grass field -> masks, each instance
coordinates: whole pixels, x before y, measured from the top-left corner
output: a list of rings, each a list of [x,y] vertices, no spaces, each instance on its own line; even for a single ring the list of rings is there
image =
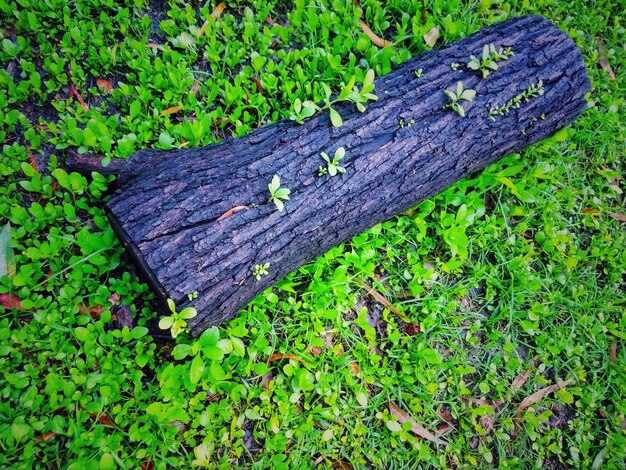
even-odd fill
[[[372,0],[233,1],[226,4],[151,0],[0,0],[0,179],[0,467],[5,468],[278,468],[625,468],[626,450],[626,18],[621,0],[573,2],[562,1],[427,0]],[[205,145],[290,116],[295,99],[321,101],[325,84],[336,91],[354,75],[361,79],[369,68],[381,75],[426,50],[438,27],[437,48],[495,22],[532,12],[547,16],[568,33],[582,50],[592,84],[588,108],[571,127],[459,184],[332,250],[261,295],[231,321],[195,340],[183,333],[173,342],[158,328],[154,297],[136,275],[101,209],[110,177],[68,174],[60,163],[69,149],[102,156],[106,161],[127,157],[138,149]]]

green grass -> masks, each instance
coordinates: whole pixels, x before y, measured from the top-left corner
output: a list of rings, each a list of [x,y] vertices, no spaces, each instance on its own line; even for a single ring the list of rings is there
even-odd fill
[[[626,229],[612,214],[625,214],[626,88],[625,17],[620,1],[427,1],[424,25],[420,2],[362,0],[358,9],[350,0],[230,1],[217,21],[210,17],[217,3],[94,0],[0,1],[0,141],[0,226],[11,223],[12,243],[16,272],[0,278],[0,293],[19,297],[23,309],[0,310],[0,468],[184,468],[202,464],[214,468],[351,468],[491,468],[624,468],[626,453]],[[173,345],[158,335],[152,294],[136,277],[100,206],[110,178],[67,174],[58,163],[68,148],[119,159],[145,147],[171,148],[209,144],[291,116],[295,100],[321,102],[327,86],[336,91],[354,75],[360,83],[370,68],[380,75],[427,49],[422,36],[436,25],[442,31],[437,46],[454,41],[496,21],[527,13],[542,13],[570,34],[583,52],[592,84],[589,109],[567,130],[501,162],[320,257],[256,299],[232,321],[207,331],[197,342],[182,334]],[[444,447],[417,438],[388,411],[390,402],[450,444]],[[561,380],[569,384],[518,412],[523,399]],[[395,46],[379,48],[359,28],[360,19]],[[601,43],[616,80],[599,66]],[[384,305],[363,287],[371,286],[392,304]],[[522,373],[527,379],[518,390],[511,386]],[[123,328],[131,312],[135,328]],[[196,34],[207,19],[205,34]]]

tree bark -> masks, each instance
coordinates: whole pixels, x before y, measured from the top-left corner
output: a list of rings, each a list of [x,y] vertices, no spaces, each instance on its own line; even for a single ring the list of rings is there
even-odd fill
[[[292,271],[340,243],[439,192],[465,176],[546,137],[572,121],[586,106],[584,95],[590,87],[582,57],[572,40],[545,18],[530,15],[491,26],[446,47],[416,57],[375,81],[378,100],[360,114],[351,104],[337,107],[345,123],[337,129],[331,126],[327,112],[313,117],[302,126],[284,121],[257,130],[244,137],[205,147],[170,151],[142,150],[117,169],[119,186],[106,205],[113,226],[163,303],[170,297],[180,308],[192,304],[200,314],[188,323],[194,335],[233,316],[255,296]],[[479,57],[484,45],[493,43],[498,48],[511,47],[514,53],[486,78],[466,66],[471,54]],[[488,115],[490,107],[503,104],[542,80],[544,95],[533,97],[493,121]],[[444,107],[449,101],[442,90],[453,90],[458,81],[477,92],[473,102],[463,101],[466,117]],[[347,171],[334,177],[317,175],[323,151],[332,156],[339,146],[347,151],[341,163]],[[292,193],[282,213],[269,201],[268,184],[275,174]],[[257,281],[253,275],[254,265],[270,263],[269,274]],[[189,303],[186,294],[198,292],[197,298]],[[241,209],[221,218],[235,207]]]

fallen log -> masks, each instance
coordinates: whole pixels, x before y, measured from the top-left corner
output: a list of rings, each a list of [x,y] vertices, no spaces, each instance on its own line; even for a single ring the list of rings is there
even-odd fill
[[[284,121],[255,130],[247,136],[204,147],[170,151],[142,150],[114,169],[120,185],[106,204],[111,223],[164,305],[169,297],[181,308],[192,304],[200,314],[188,323],[193,334],[231,318],[255,296],[292,271],[336,245],[414,205],[500,158],[545,138],[572,121],[586,106],[584,95],[590,87],[582,57],[572,40],[546,19],[535,15],[513,19],[484,29],[460,41],[408,61],[375,82],[378,100],[361,113],[349,105],[337,107],[345,123],[339,128],[332,127],[326,112],[315,116],[302,125]],[[331,156],[342,146],[346,154],[340,163],[346,173],[319,176],[322,151]],[[268,185],[276,174],[291,193],[281,212],[269,199]],[[255,266],[268,264],[267,275],[255,276]],[[191,303],[186,296],[194,291],[199,294]]]

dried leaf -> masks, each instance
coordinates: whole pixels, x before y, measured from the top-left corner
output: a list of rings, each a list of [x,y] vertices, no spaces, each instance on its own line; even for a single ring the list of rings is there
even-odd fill
[[[531,373],[530,369],[523,372],[515,378],[511,385],[511,389],[513,393],[517,392],[520,388],[521,389],[527,380]]]
[[[371,40],[376,46],[381,47],[391,46],[394,45],[390,42],[381,38],[374,33],[363,21],[360,21],[360,26],[363,31]]]
[[[55,437],[57,433],[50,431],[35,437],[35,442],[38,442],[47,441]]]
[[[615,74],[608,60],[605,50],[605,46],[604,42],[600,39],[598,48],[599,56],[599,63],[602,68],[613,81],[616,80]]]
[[[214,21],[218,19],[221,15],[225,7],[225,2],[220,2],[216,7],[211,14],[211,16]],[[209,24],[209,20],[207,19],[198,31],[197,36],[198,37],[202,36],[206,30]]]
[[[75,97],[79,102],[84,111],[88,111],[89,108],[87,104],[82,97],[78,91],[69,74],[68,72],[69,92],[69,94],[70,98]]]
[[[488,434],[492,431],[495,424],[495,415],[493,414],[485,414],[479,418],[479,423]]]
[[[388,309],[407,323],[412,323],[405,314],[401,312],[394,306],[381,294],[375,290],[363,281],[357,278],[355,281],[359,286],[367,291],[369,295],[373,297],[376,301]]]
[[[438,27],[432,27],[428,32],[423,35],[424,42],[430,47],[434,47],[435,44],[440,35],[440,32]]]
[[[609,350],[609,359],[613,364],[617,364],[617,341],[615,341],[610,345]]]
[[[544,399],[547,395],[566,387],[574,381],[574,377],[564,381],[560,381],[550,386],[541,389],[529,396],[524,399],[519,406],[518,411],[518,416],[520,416],[523,410],[539,402]]]
[[[270,362],[278,360],[289,359],[294,360],[300,362],[306,366],[309,367],[312,365],[294,354],[290,354],[274,353],[268,360],[268,362]]]
[[[181,104],[176,106],[170,107],[161,112],[160,117],[168,116],[169,115],[179,112],[182,108]]]
[[[112,91],[113,87],[112,83],[106,79],[98,78],[96,80],[96,85],[102,88],[106,93],[110,93]]]
[[[29,157],[29,162],[31,165],[35,170],[36,171],[38,171],[38,166],[37,161],[30,147],[31,146],[26,145],[26,150]]]
[[[11,235],[11,226],[8,221],[5,225],[0,228],[0,278],[7,275],[10,279],[16,274],[16,265],[13,250],[10,244],[12,236]]]
[[[112,319],[114,322],[114,327],[118,329],[122,329],[127,326],[130,330],[134,327],[133,323],[132,314],[130,307],[122,304],[112,309]]]
[[[235,213],[248,208],[247,206],[237,206],[230,209],[217,218],[217,222],[218,221],[225,219],[229,217]]]
[[[616,213],[609,213],[610,217],[621,222],[626,222],[626,214]]]
[[[0,294],[0,305],[9,310],[13,309],[20,310],[24,310],[21,304],[21,300],[15,295],[8,293]]]
[[[431,441],[438,445],[442,445],[447,446],[448,442],[432,433],[416,422],[403,410],[394,403],[390,402],[388,406],[391,413],[397,418],[400,423],[410,422],[412,426],[411,431],[416,435],[420,437]]]
[[[114,423],[110,420],[106,414],[103,414],[99,415],[95,413],[90,414],[91,421],[96,421],[100,423],[108,426],[115,427]]]
[[[147,47],[160,50],[162,50],[165,48],[161,45],[156,43],[150,42],[146,44]]]
[[[360,373],[360,367],[358,363],[353,361],[350,366],[351,373],[356,376],[357,375]]]
[[[322,350],[322,348],[318,346],[311,346],[310,348],[310,352],[313,356],[317,358],[321,354]]]
[[[271,382],[273,378],[273,374],[272,370],[270,370],[263,375],[261,384],[264,389],[268,389]]]
[[[255,84],[257,88],[257,90],[260,94],[265,95],[266,93],[266,92],[261,83],[260,80],[255,77],[251,77],[251,79]]]
[[[586,208],[581,211],[583,214],[600,215],[602,212],[602,210],[600,209]]]
[[[83,303],[78,304],[79,312],[82,314],[87,314],[96,320],[96,321],[100,319],[101,314],[105,309],[101,306],[97,305],[93,306]]]

